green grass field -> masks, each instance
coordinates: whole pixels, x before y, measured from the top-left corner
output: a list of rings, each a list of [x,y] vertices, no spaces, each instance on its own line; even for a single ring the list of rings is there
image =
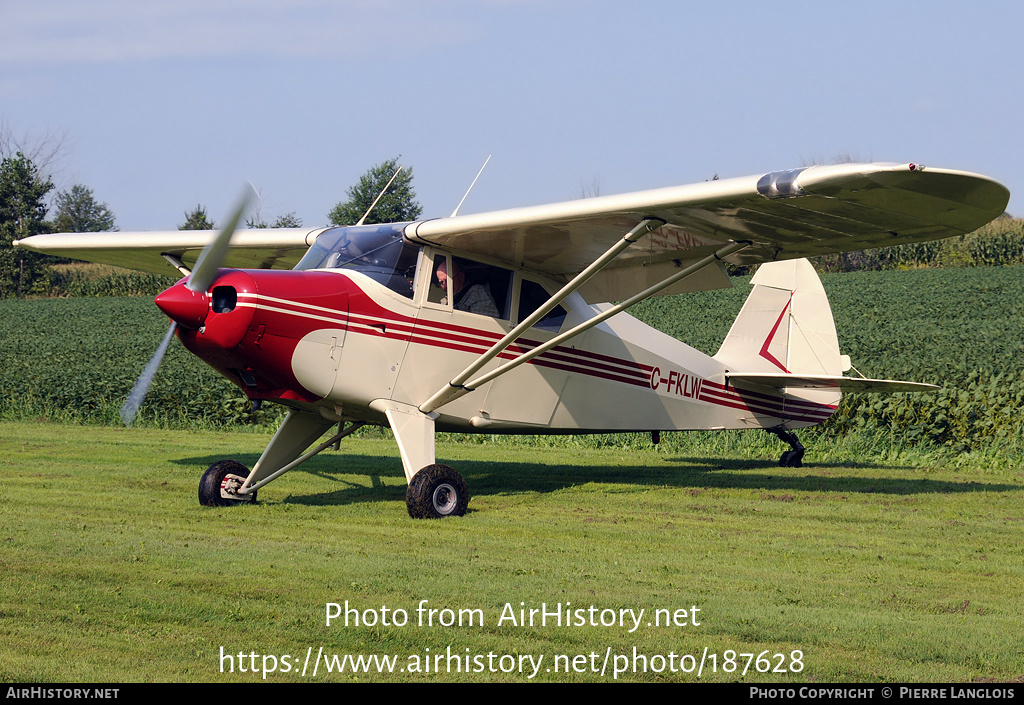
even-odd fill
[[[440,444],[437,456],[463,471],[474,497],[465,518],[428,523],[407,518],[400,460],[387,439],[346,440],[342,454],[326,453],[260,491],[260,504],[222,509],[201,508],[196,501],[197,477],[214,460],[231,456],[251,465],[267,440],[262,434],[113,428],[5,422],[0,427],[0,681],[259,681],[274,662],[266,681],[526,681],[593,681],[956,681],[1020,679],[1023,673],[1021,595],[1024,591],[1021,507],[1024,473],[1020,468],[918,467],[892,462],[820,461],[798,469],[779,469],[772,458],[746,459],[741,448],[723,449],[723,459],[653,448],[547,448],[498,444]],[[498,623],[506,604],[517,610],[570,603],[610,619],[608,610],[645,610],[640,626],[569,626]],[[342,672],[299,668],[322,649],[326,655],[393,655],[395,672]],[[324,625],[328,602],[361,611],[406,610],[406,626]],[[466,610],[464,626],[417,626],[417,609],[424,599],[438,621]],[[685,621],[685,625],[656,625],[651,618],[657,609]],[[449,649],[471,672],[446,672]],[[234,655],[236,673],[221,673],[222,655]],[[445,654],[438,674],[427,658]]]

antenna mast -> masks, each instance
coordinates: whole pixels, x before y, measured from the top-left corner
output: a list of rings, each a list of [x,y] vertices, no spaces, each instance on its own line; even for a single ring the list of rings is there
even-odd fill
[[[455,217],[467,197],[484,169],[489,161],[492,155],[489,155],[482,166],[460,202],[452,213],[450,217]]]
[[[358,226],[363,225],[365,220],[381,198],[387,191],[390,186],[397,177],[404,167],[400,166],[395,173],[370,206],[356,224]]]

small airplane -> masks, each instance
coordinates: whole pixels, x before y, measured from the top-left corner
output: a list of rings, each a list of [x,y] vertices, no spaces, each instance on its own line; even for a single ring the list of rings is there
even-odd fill
[[[453,468],[435,463],[435,431],[516,434],[588,433],[684,430],[765,429],[789,444],[780,465],[800,467],[804,450],[793,430],[821,423],[834,413],[843,392],[893,392],[935,389],[933,385],[845,376],[851,361],[841,353],[828,300],[808,256],[930,240],[971,232],[1004,212],[1010,194],[1004,186],[984,176],[911,163],[814,166],[683,186],[486,213],[403,223],[235,232],[247,205],[245,198],[221,232],[42,234],[14,243],[41,252],[164,274],[174,266],[186,277],[155,298],[173,324],[122,411],[130,424],[173,333],[192,352],[240,388],[256,407],[266,400],[288,407],[286,417],[252,470],[233,460],[216,461],[200,478],[199,502],[217,506],[256,501],[258,489],[369,423],[393,429],[408,484],[407,508],[414,519],[464,515],[470,497],[464,479]],[[624,310],[650,296],[731,287],[724,264],[759,265],[752,291],[717,354],[708,356],[628,315]],[[329,438],[306,450],[336,425]]]

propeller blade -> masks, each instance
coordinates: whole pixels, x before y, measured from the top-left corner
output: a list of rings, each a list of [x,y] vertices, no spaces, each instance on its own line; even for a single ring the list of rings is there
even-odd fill
[[[196,292],[205,292],[213,282],[229,248],[231,238],[249,207],[255,194],[255,190],[250,184],[243,192],[242,196],[231,218],[215,239],[206,246],[200,255],[185,285],[190,290]]]
[[[233,235],[249,207],[256,192],[251,184],[244,191],[238,204],[227,224],[203,250],[184,286],[194,292],[205,292],[215,280],[218,271],[226,255]],[[173,321],[163,340],[136,382],[120,411],[120,415],[125,425],[130,427],[135,419],[177,327],[177,323]]]
[[[160,345],[136,382],[120,411],[120,415],[125,425],[130,427],[135,418],[148,390],[178,324],[173,322]]]

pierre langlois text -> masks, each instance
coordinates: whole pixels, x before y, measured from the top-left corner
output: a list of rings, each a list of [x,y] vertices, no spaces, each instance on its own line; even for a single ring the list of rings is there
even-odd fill
[[[486,625],[541,628],[562,627],[625,627],[631,634],[641,627],[700,627],[700,609],[695,604],[688,608],[604,608],[592,605],[576,606],[569,602],[530,604],[521,601],[518,605],[507,603],[491,612],[490,617],[480,608],[433,607],[428,600],[421,600],[416,608],[407,609],[382,606],[361,609],[351,605],[347,599],[344,603],[326,602],[326,626],[363,627],[385,626],[404,627],[482,627]]]

